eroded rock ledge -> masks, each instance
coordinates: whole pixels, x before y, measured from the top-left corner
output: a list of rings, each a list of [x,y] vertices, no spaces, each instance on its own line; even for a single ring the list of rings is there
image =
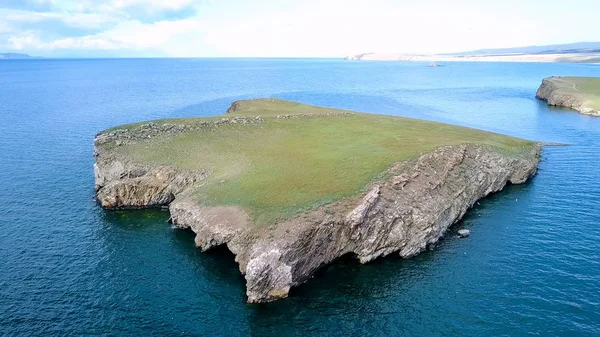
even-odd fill
[[[536,98],[547,102],[547,105],[564,107],[573,109],[585,115],[600,116],[600,111],[589,107],[588,104],[588,100],[583,93],[578,93],[573,83],[566,82],[559,77],[552,77],[550,78],[543,79],[542,83],[538,89],[536,94]],[[572,86],[571,90],[565,90],[565,86]]]
[[[533,146],[518,154],[504,154],[493,148],[481,145],[443,146],[410,161],[400,162],[391,167],[381,180],[368,186],[363,194],[320,207],[279,224],[272,229],[252,227],[249,217],[243,210],[233,207],[200,207],[187,193],[192,187],[201,183],[211,172],[182,172],[167,166],[150,167],[134,163],[97,149],[95,171],[97,197],[100,204],[107,208],[128,208],[168,206],[171,214],[171,222],[177,227],[190,229],[196,233],[195,244],[203,250],[225,244],[236,256],[236,261],[247,282],[247,296],[250,303],[266,302],[287,297],[290,288],[305,282],[321,267],[348,253],[353,254],[362,264],[392,253],[407,258],[418,254],[439,240],[451,225],[458,221],[476,201],[503,188],[507,183],[520,184],[535,174],[540,156],[540,146]]]

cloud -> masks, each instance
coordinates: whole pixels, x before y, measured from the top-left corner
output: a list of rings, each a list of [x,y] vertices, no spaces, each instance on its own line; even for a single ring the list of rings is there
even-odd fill
[[[165,42],[171,35],[176,34],[180,27],[190,27],[190,21],[180,20],[192,16],[195,12],[189,0],[160,1],[122,0],[103,2],[82,1],[75,4],[61,2],[60,6],[52,1],[35,0],[17,2],[5,3],[4,8],[0,8],[0,49],[26,51],[30,50],[41,51],[64,50],[71,49],[75,51],[87,49],[93,50],[144,49],[152,49]]]
[[[132,20],[148,23],[163,21],[179,20],[191,17],[196,13],[195,4],[199,3],[192,0],[172,0],[168,1],[148,0],[130,0],[94,1],[62,2],[58,4],[53,0],[20,0],[14,1],[0,0],[0,21],[7,21],[17,25],[33,24],[45,21],[61,22],[66,25],[76,28],[88,29],[95,28],[106,28],[106,25],[114,24],[125,21]],[[34,29],[31,27],[23,27],[23,30]]]
[[[23,31],[10,37],[9,44],[13,49],[50,51],[59,49],[76,51],[88,49],[105,50],[139,50],[151,55],[159,52],[173,56],[337,56],[368,51],[389,52],[430,52],[469,49],[473,42],[484,43],[506,30],[494,17],[475,10],[455,9],[443,4],[433,7],[415,2],[404,7],[383,1],[375,1],[371,3],[333,0],[325,3],[313,0],[285,5],[273,5],[266,0],[260,5],[252,3],[202,5],[188,0],[161,1],[155,0],[116,0],[97,4],[81,3],[80,12],[62,13],[29,13],[19,20],[34,22],[31,26],[22,25]],[[184,10],[194,7],[194,16],[182,18],[167,18],[156,21],[146,19]],[[522,20],[514,20],[511,31],[526,31]],[[52,19],[60,21],[65,29],[58,29],[62,26]],[[446,14],[453,10],[457,13],[451,16]],[[56,28],[46,26],[50,21]],[[78,28],[70,33],[68,27]]]
[[[102,28],[109,24],[117,23],[121,19],[102,13],[88,13],[48,12],[35,12],[11,9],[0,9],[0,14],[5,22],[9,22],[13,25],[23,27],[24,30],[32,29],[31,25],[39,24],[48,21],[55,24],[58,22],[75,29],[91,29]],[[43,27],[47,29],[52,27]]]
[[[178,20],[188,18],[193,16],[197,13],[193,6],[184,7],[176,9],[166,8],[159,10],[152,10],[146,7],[142,6],[135,6],[127,8],[127,17],[135,19],[139,21],[147,23],[151,23],[159,21],[174,20]]]
[[[81,12],[87,12],[104,13],[129,19],[149,23],[160,21],[185,19],[196,14],[196,6],[202,1],[186,0],[171,0],[167,1],[161,0],[115,0],[103,2],[91,1],[80,2],[77,10]]]
[[[594,16],[600,9],[598,0],[580,0],[588,2],[586,10],[570,9],[541,0],[521,1],[483,2],[476,0],[458,0],[450,2],[443,0],[306,0],[302,1],[282,0],[65,0],[22,0],[17,2],[0,0],[0,48],[47,55],[60,51],[70,55],[91,55],[95,52],[111,51],[116,55],[130,55],[131,50],[147,56],[165,55],[176,56],[338,56],[364,52],[417,53],[453,52],[493,47],[505,47],[518,45],[559,43],[577,40],[595,40],[600,23]],[[565,18],[578,21],[577,25],[555,25]],[[538,15],[530,16],[534,10]]]
[[[0,0],[0,8],[14,9],[18,9],[36,12],[45,12],[53,10],[55,7],[55,0]]]
[[[0,21],[0,34],[2,34],[9,33],[13,31],[13,28],[8,22]]]
[[[132,21],[126,22],[103,34],[112,40],[124,46],[135,49],[146,49],[159,48],[169,41],[172,37],[183,34],[188,34],[191,32],[201,32],[203,25],[200,21],[192,19],[186,19],[175,21],[161,21],[150,24],[145,24],[138,21]]]
[[[31,31],[25,32],[19,35],[11,36],[8,40],[13,50],[54,50],[58,49],[69,50],[83,50],[87,49],[108,50],[116,50],[120,49],[133,50],[157,50],[169,42],[169,40],[178,35],[185,34],[195,31],[199,31],[202,25],[198,21],[186,19],[177,21],[162,21],[149,24],[145,24],[138,21],[126,21],[109,30],[96,34],[77,37],[70,37],[47,40],[42,39],[38,33]]]
[[[167,1],[161,0],[117,0],[110,2],[110,6],[119,9],[119,8],[124,9],[139,6],[143,6],[150,9],[154,11],[165,10],[178,10],[189,6],[194,4],[194,0],[171,0]]]
[[[89,50],[117,50],[123,47],[109,39],[104,38],[100,36],[87,36],[72,38],[66,38],[58,39],[46,42],[41,40],[34,32],[26,32],[18,36],[12,36],[7,40],[11,43],[14,50],[52,50],[61,49],[76,50],[80,49]]]

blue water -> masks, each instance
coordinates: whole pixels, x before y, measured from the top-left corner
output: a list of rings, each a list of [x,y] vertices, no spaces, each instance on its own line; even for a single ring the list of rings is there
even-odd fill
[[[533,97],[542,78],[553,75],[600,76],[600,66],[569,64],[540,64],[450,63],[435,69],[420,63],[354,62],[331,60],[146,59],[142,60],[41,60],[0,62],[0,335],[109,335],[338,336],[342,335],[405,336],[513,335],[600,336],[600,323],[600,119],[560,109],[551,109]],[[245,305],[244,282],[231,255],[219,250],[205,255],[194,248],[192,233],[173,229],[167,223],[168,213],[160,210],[107,212],[98,207],[93,200],[92,141],[98,131],[119,124],[166,117],[207,116],[223,113],[232,100],[257,97],[275,97],[340,108],[428,119],[480,128],[535,140],[568,143],[572,146],[545,148],[538,176],[526,185],[512,186],[478,204],[456,228],[470,228],[473,236],[465,240],[449,236],[435,249],[408,261],[390,257],[365,265],[343,260],[321,271],[317,277],[293,291],[289,299],[265,305]]]

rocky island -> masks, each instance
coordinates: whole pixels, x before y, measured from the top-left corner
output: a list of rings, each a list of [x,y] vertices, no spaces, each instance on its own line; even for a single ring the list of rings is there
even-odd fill
[[[500,190],[508,183],[521,184],[535,174],[540,157],[541,144],[492,133],[427,121],[325,108],[275,99],[258,99],[234,102],[224,115],[218,117],[164,120],[121,126],[101,132],[95,138],[95,189],[99,204],[106,209],[136,208],[168,206],[173,226],[194,231],[196,245],[204,251],[223,244],[233,253],[246,282],[248,303],[266,302],[287,297],[290,289],[310,279],[318,269],[345,255],[352,255],[363,264],[391,253],[406,258],[416,255],[437,242],[480,198]]]
[[[536,97],[547,102],[550,106],[557,106],[569,108],[576,110],[583,114],[595,116],[600,116],[600,78],[582,77],[550,77],[543,80],[537,92]]]

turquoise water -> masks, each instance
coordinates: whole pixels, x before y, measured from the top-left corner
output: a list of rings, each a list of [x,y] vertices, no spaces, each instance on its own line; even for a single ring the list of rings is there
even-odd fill
[[[599,66],[559,64],[450,63],[435,69],[420,63],[348,62],[333,60],[238,60],[150,59],[146,60],[46,60],[0,61],[0,335],[178,335],[329,336],[350,335],[393,336],[521,335],[600,336],[600,180],[600,119],[549,107],[533,98],[542,78],[553,75],[600,76]],[[193,234],[171,228],[167,223],[168,212],[158,210],[105,212],[93,200],[92,143],[94,135],[102,129],[125,123],[167,117],[205,116],[223,113],[232,100],[253,97],[275,97],[340,108],[429,119],[500,132],[529,139],[568,143],[572,146],[545,148],[539,174],[527,185],[513,186],[479,203],[456,228],[472,229],[471,238],[458,239],[451,235],[435,249],[408,261],[389,257],[364,266],[347,259],[322,270],[317,277],[293,291],[289,299],[265,305],[245,305],[244,282],[231,255],[223,251],[203,254],[193,247]]]

